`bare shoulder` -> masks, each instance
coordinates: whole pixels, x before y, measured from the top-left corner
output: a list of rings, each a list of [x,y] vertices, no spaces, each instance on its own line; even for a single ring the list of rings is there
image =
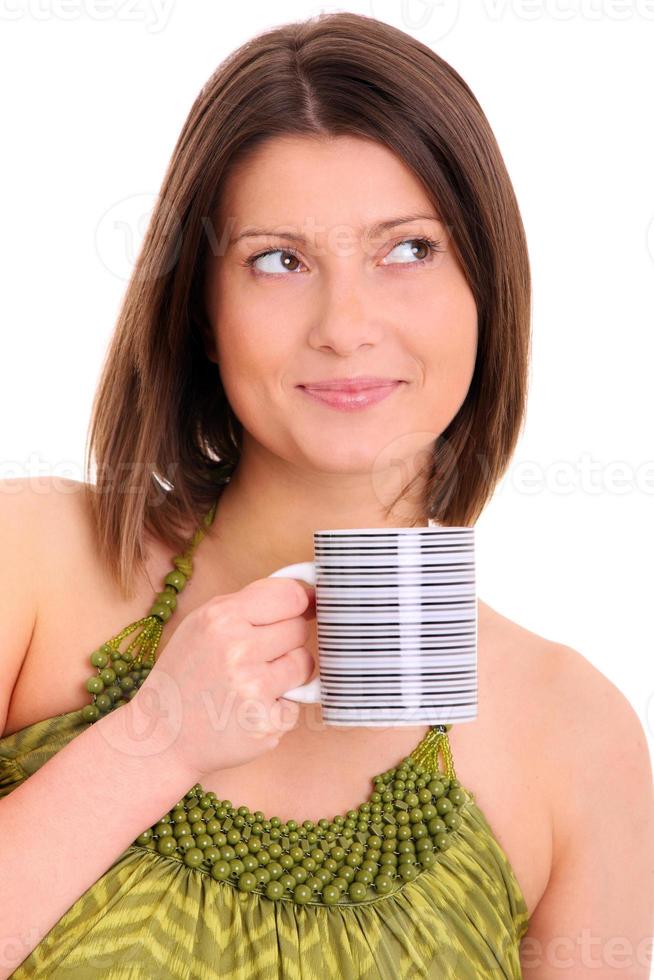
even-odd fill
[[[0,693],[0,732],[4,732],[12,710],[14,693],[25,670],[42,617],[44,596],[63,573],[54,560],[48,561],[48,548],[55,537],[62,553],[66,529],[70,530],[71,521],[61,517],[72,509],[67,499],[83,485],[68,480],[60,481],[47,478],[0,479],[0,532],[7,557],[0,575],[1,614],[0,647],[4,678]]]
[[[637,712],[625,694],[581,652],[565,644],[557,644],[548,663],[545,677],[547,702],[550,706],[552,725],[548,742],[559,778],[562,774],[568,783],[566,799],[557,820],[558,848],[561,854],[583,831],[583,822],[595,808],[606,804],[607,787],[614,779],[619,786],[623,801],[629,796],[643,817],[654,802],[651,759],[645,731]]]
[[[33,549],[35,589],[48,584],[52,563],[65,561],[92,533],[88,510],[87,485],[77,480],[51,475],[43,477],[1,481],[2,496],[14,500],[12,507],[17,508],[17,517],[21,517],[21,528],[27,532]]]
[[[607,764],[619,762],[651,785],[651,762],[645,731],[636,710],[620,688],[582,653],[567,644],[543,637],[510,620],[484,604],[483,613],[480,606],[480,622],[486,622],[486,632],[493,640],[492,646],[504,660],[510,683],[525,694],[533,694],[526,709],[535,723],[539,723],[557,779],[564,773],[584,773],[586,789],[593,776],[606,771]],[[497,663],[491,660],[492,667],[497,668]]]
[[[10,506],[18,509],[33,527],[43,514],[56,513],[60,516],[63,507],[69,510],[85,505],[87,484],[67,477],[48,475],[36,477],[5,478],[0,480],[0,494],[5,506]]]
[[[79,539],[78,531],[83,525],[82,512],[85,507],[85,485],[72,479],[48,476],[36,478],[26,477],[0,480],[0,517],[2,522],[3,544],[12,556],[12,571],[21,578],[21,587],[24,593],[33,597],[37,611],[41,596],[51,583],[52,568],[47,557],[61,560],[71,544]],[[71,533],[74,524],[75,533]]]
[[[504,658],[493,661],[497,671],[504,662],[527,743],[520,751],[531,759],[530,780],[541,789],[550,814],[551,858],[539,900],[532,905],[528,930],[521,944],[522,976],[551,977],[548,951],[555,945],[576,978],[598,976],[597,970],[630,967],[629,977],[647,980],[651,958],[651,929],[654,918],[654,792],[651,757],[643,724],[629,699],[587,656],[567,644],[546,639],[488,609],[485,630],[500,639]]]

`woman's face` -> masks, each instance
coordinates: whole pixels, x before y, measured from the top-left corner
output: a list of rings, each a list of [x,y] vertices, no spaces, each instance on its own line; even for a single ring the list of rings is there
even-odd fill
[[[448,238],[448,229],[440,222],[420,182],[399,158],[384,146],[365,139],[344,136],[332,138],[278,137],[267,142],[231,171],[224,189],[204,297],[211,330],[206,353],[218,363],[226,395],[243,428],[243,453],[254,450],[286,461],[297,472],[362,473],[399,465],[429,447],[461,407],[473,375],[477,343],[477,313],[474,300]],[[386,399],[357,412],[338,411],[309,397],[298,385],[358,375],[370,375],[403,381]]]

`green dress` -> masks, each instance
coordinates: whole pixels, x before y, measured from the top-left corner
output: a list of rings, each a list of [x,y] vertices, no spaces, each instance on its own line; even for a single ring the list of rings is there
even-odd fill
[[[441,980],[491,980],[520,978],[519,944],[528,927],[528,908],[513,869],[470,791],[457,781],[445,726],[433,726],[407,758],[373,780],[373,793],[358,809],[318,823],[279,820],[217,798],[197,784],[157,824],[145,829],[93,885],[85,891],[14,971],[10,979],[87,980],[94,977],[125,980],[229,978],[233,980],[386,980],[434,978]],[[82,708],[37,722],[0,739],[0,797],[6,796],[91,723],[99,711],[88,703]],[[169,575],[148,616],[127,627],[98,650],[112,651],[112,661],[133,666],[151,665],[163,625],[175,608],[174,596],[191,576],[191,554],[204,533],[200,529]],[[355,850],[357,840],[372,840],[374,867],[387,860],[397,872],[398,851],[407,879],[395,875],[385,894],[378,892]],[[383,840],[384,814],[402,812],[405,823],[392,831],[402,842]],[[121,691],[106,687],[114,711],[127,701],[130,684],[125,681]],[[327,902],[319,888],[327,880],[340,882],[339,900]],[[311,898],[295,901],[294,876],[314,887]],[[410,762],[415,783],[390,792]],[[282,896],[268,897],[264,889],[276,872]],[[356,901],[347,897],[353,875],[361,884]],[[139,629],[127,650],[119,650],[120,642]],[[416,860],[430,851],[429,865]],[[376,838],[360,833],[370,825]],[[456,808],[442,799],[447,795],[457,801]],[[99,688],[89,685],[97,705]]]

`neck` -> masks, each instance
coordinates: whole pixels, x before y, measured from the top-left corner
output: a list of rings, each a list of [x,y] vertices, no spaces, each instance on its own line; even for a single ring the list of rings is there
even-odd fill
[[[209,536],[212,540],[221,565],[232,580],[229,589],[238,589],[254,579],[262,578],[287,565],[312,560],[314,556],[314,531],[326,529],[372,528],[426,526],[428,520],[401,500],[396,509],[386,515],[385,500],[397,495],[399,488],[387,479],[385,488],[369,474],[316,473],[298,472],[249,455],[246,461],[243,457],[221,494]]]

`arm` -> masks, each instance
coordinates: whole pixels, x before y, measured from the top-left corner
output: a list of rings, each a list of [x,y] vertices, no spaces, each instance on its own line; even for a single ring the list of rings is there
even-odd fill
[[[152,735],[152,718],[143,715],[136,699],[103,717],[81,733],[0,802],[0,866],[2,870],[2,898],[0,914],[0,979],[5,980],[76,901],[114,862],[135,838],[181,799],[196,781],[194,775],[180,768],[168,752],[160,751]],[[38,833],[39,847],[33,845]]]
[[[533,915],[521,946],[521,966],[526,980],[551,980],[620,977],[624,980],[649,980],[654,922],[654,798],[651,762],[643,728],[634,710],[622,692],[577,651],[562,646],[554,653],[546,698],[551,707],[549,715],[552,726],[545,741],[544,763],[550,772],[554,835],[554,859],[549,884]]]

